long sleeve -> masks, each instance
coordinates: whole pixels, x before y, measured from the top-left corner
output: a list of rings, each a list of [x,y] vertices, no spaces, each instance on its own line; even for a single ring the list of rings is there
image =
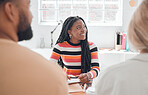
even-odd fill
[[[59,48],[58,49],[58,45],[54,45],[56,46],[53,48],[53,51],[51,55],[50,60],[56,62],[57,63],[60,56],[61,56],[61,52]]]
[[[91,67],[92,65],[90,72],[92,77],[90,78],[94,78],[98,76],[98,74],[100,71],[98,59],[98,50],[95,44],[91,42],[90,44],[91,58]]]

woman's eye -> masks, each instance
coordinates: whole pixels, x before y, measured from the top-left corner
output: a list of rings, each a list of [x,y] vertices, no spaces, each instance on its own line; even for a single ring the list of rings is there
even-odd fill
[[[77,29],[81,29],[81,27],[77,27]]]
[[[85,25],[83,28],[84,29],[86,29]]]

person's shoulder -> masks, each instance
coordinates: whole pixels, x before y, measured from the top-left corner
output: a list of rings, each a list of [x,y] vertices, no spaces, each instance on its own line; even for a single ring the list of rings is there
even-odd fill
[[[42,95],[49,95],[50,93],[53,95],[66,95],[67,93],[67,87],[66,76],[63,71],[62,68],[55,63],[53,63],[46,59],[40,55],[36,53],[25,47],[21,46],[16,43],[10,42],[11,43],[7,42],[2,46],[6,48],[1,48],[0,46],[0,51],[3,51],[3,58],[0,58],[4,62],[0,63],[3,65],[0,68],[3,71],[8,73],[8,76],[13,76],[12,79],[14,80],[18,80],[14,89],[21,89],[23,93],[23,91],[31,89],[32,91],[27,94],[29,95],[38,95],[38,93],[42,93]],[[7,81],[7,77],[3,76],[3,79]],[[22,88],[19,87],[26,87],[25,90]],[[26,86],[26,85],[30,87],[28,89]],[[6,69],[9,68],[9,70]],[[8,59],[10,60],[5,60]],[[6,63],[8,64],[3,64]],[[11,90],[11,85],[10,88]],[[14,92],[16,92],[15,90]],[[21,95],[20,93],[19,95]],[[9,87],[8,88],[9,90]],[[59,94],[56,94],[57,93]]]
[[[89,46],[96,46],[96,44],[94,42],[88,41]]]
[[[38,63],[42,63],[44,62],[49,63],[49,61],[44,58],[44,57],[37,53],[33,51],[26,47],[22,46],[15,42],[11,41],[5,41],[3,45],[2,43],[2,47],[4,48],[0,48],[0,52],[1,51],[6,54],[2,57],[5,57],[10,58],[8,59],[14,61],[13,65],[14,64],[18,62],[29,64]],[[17,59],[18,60],[13,60],[13,59]]]
[[[57,45],[63,45],[68,44],[67,41],[64,41],[64,42],[56,44]]]
[[[124,63],[126,62],[121,62],[123,63],[119,63],[108,67],[103,70],[100,75],[104,77],[109,77],[118,76],[118,74],[120,74],[125,68],[125,64]]]
[[[134,64],[133,64],[135,60],[131,59],[127,60],[125,62],[121,62],[117,64],[110,66],[103,70],[102,75],[102,76],[107,77],[113,77],[111,78],[115,77],[113,78],[117,77],[116,78],[118,77],[122,78],[120,77],[124,77],[124,74],[126,76],[132,69],[133,67],[134,69]]]
[[[89,46],[90,45],[93,45],[94,43],[90,41],[88,41]]]
[[[91,50],[95,48],[97,50],[98,50],[96,45],[92,42],[88,41],[88,42],[90,49]]]
[[[55,47],[55,48],[66,47],[69,45],[67,41],[64,41],[64,42],[56,44]]]
[[[17,51],[20,56],[18,56],[18,61],[22,61],[23,64],[24,62],[27,66],[27,64],[33,66],[32,68],[44,69],[42,70],[45,71],[43,70],[47,71],[52,72],[51,75],[52,75],[54,76],[52,77],[57,76],[57,78],[64,75],[62,68],[60,68],[60,66],[58,64],[54,63],[53,62],[46,59],[42,56],[39,54],[35,52],[30,50],[31,49],[25,48],[27,47],[19,46],[21,47],[17,48]],[[60,74],[58,75],[53,75],[55,74]]]
[[[114,72],[118,71],[118,70],[121,66],[121,64],[115,64],[117,65],[113,65],[108,67],[103,70],[103,72],[105,75],[108,74],[114,73]]]

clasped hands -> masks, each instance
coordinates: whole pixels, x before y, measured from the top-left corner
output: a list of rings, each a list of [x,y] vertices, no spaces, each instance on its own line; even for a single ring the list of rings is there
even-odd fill
[[[76,75],[76,78],[77,76],[79,80],[80,78],[80,84],[83,89],[85,84],[86,85],[85,90],[92,85],[91,74],[89,73],[83,73],[79,75]],[[67,77],[70,81],[70,76],[67,75]]]

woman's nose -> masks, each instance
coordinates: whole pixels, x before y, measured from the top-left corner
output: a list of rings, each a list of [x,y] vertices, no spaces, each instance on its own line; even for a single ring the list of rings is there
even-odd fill
[[[81,29],[81,32],[84,33],[85,32],[84,29]]]
[[[81,31],[82,32],[86,32],[86,28],[82,28]]]

